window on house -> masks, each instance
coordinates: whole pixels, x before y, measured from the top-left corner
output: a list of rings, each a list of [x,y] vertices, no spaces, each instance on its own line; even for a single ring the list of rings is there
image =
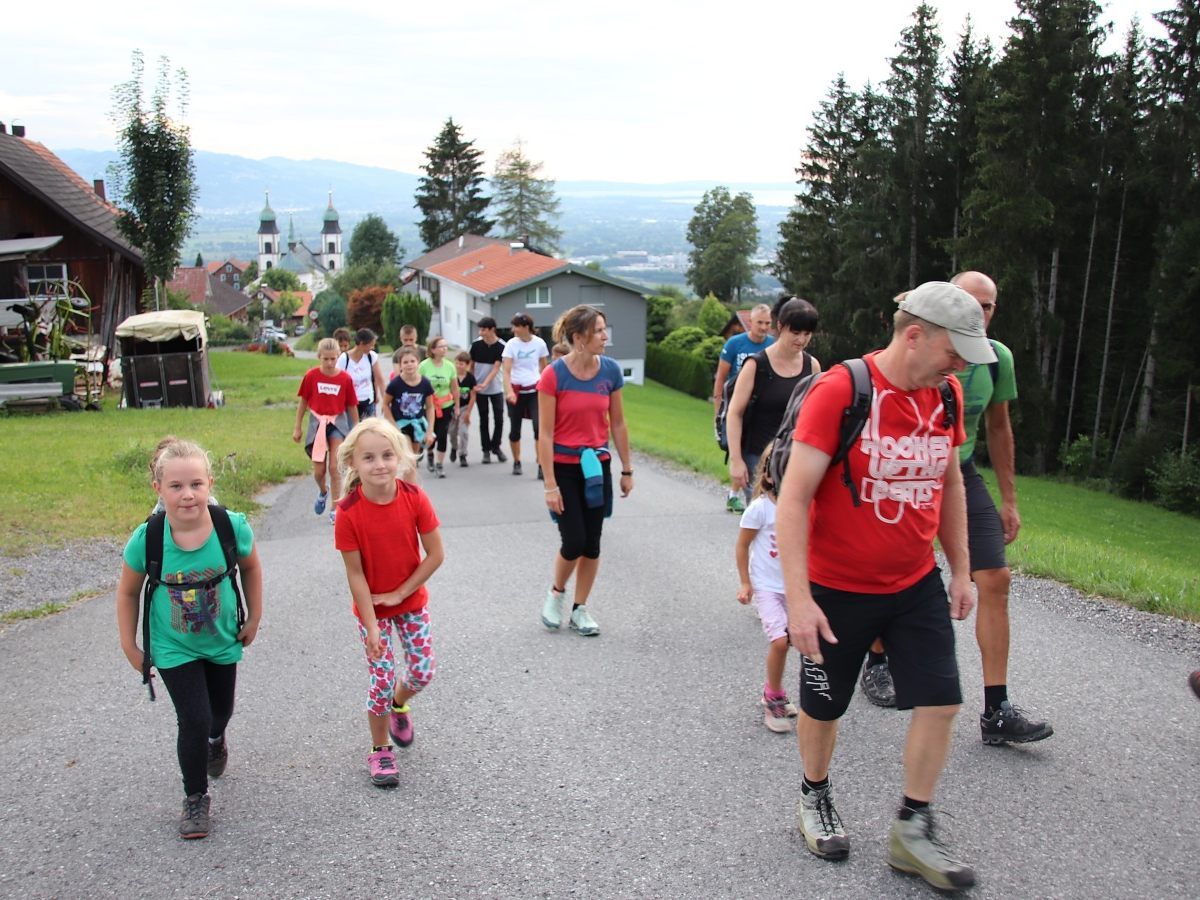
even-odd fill
[[[525,305],[528,307],[551,307],[551,290],[550,286],[537,286],[526,289],[526,301]]]
[[[225,283],[227,279],[227,277],[225,274],[221,274],[220,277],[220,282]]]
[[[227,264],[225,268],[226,272],[228,273],[232,272],[232,266]]]
[[[62,263],[28,264],[25,269],[29,297],[60,297],[68,295],[68,280],[66,264]]]
[[[610,325],[605,328],[606,333],[605,344],[606,347],[611,347],[613,343],[613,329],[611,325]]]

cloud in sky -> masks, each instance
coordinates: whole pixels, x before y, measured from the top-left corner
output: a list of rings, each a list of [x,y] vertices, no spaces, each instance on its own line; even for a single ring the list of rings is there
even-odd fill
[[[630,0],[500,3],[469,0],[438,4],[331,2],[156,4],[117,0],[87,3],[50,1],[6,10],[6,57],[4,83],[0,85],[0,121],[25,123],[29,136],[55,148],[109,149],[114,145],[111,88],[130,77],[130,53],[136,47],[146,54],[146,83],[154,83],[159,55],[188,71],[191,98],[186,118],[195,148],[254,157],[326,158],[416,172],[444,120],[451,115],[485,153],[487,166],[519,136],[550,178],[645,181],[790,182],[811,115],[839,70],[855,87],[887,76],[887,62],[916,5],[888,0],[825,2],[651,2]],[[1002,44],[1015,4],[951,0],[937,5],[944,42],[953,47],[970,12],[976,32]],[[1131,15],[1139,15],[1147,32],[1158,33],[1150,13],[1171,4],[1164,0],[1115,0],[1105,5],[1105,18],[1117,22],[1111,49],[1119,46]]]

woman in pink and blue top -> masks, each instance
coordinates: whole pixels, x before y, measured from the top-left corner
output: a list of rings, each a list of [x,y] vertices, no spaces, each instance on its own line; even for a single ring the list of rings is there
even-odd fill
[[[613,497],[609,441],[610,432],[622,465],[619,484],[622,498],[634,488],[629,440],[622,402],[623,375],[616,361],[604,355],[607,333],[605,315],[592,307],[580,305],[565,312],[554,326],[554,340],[569,343],[571,351],[544,370],[537,384],[540,431],[537,450],[545,479],[544,489],[546,505],[560,532],[561,546],[555,559],[553,581],[547,592],[541,615],[544,626],[555,631],[562,625],[562,605],[568,580],[575,574],[574,604],[569,619],[570,628],[585,636],[599,635],[599,627],[586,606],[598,569],[603,519],[611,514]]]

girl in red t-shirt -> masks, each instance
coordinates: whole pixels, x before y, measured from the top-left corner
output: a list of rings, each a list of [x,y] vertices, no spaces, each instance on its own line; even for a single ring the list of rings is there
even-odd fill
[[[415,469],[416,460],[407,440],[389,423],[374,416],[354,427],[338,452],[338,467],[345,476],[346,493],[337,505],[335,544],[343,559],[370,671],[367,711],[373,746],[367,760],[373,784],[382,787],[396,786],[399,780],[395,757],[388,736],[400,747],[408,747],[415,737],[408,701],[430,682],[435,670],[425,583],[445,559],[438,519],[425,493],[417,486],[399,478],[399,472]],[[403,659],[399,667],[396,655],[402,651]]]
[[[336,366],[339,355],[337,342],[330,337],[318,342],[317,353],[320,365],[309,370],[303,378],[298,391],[299,399],[292,440],[300,443],[305,412],[311,413],[304,442],[305,450],[312,460],[313,474],[319,492],[313,507],[315,514],[320,515],[325,511],[328,497],[326,482],[327,458],[337,458],[338,448],[358,420],[357,394],[352,378]],[[341,494],[341,476],[335,465],[329,473],[329,480],[335,499]],[[330,510],[330,521],[334,520],[336,513]]]

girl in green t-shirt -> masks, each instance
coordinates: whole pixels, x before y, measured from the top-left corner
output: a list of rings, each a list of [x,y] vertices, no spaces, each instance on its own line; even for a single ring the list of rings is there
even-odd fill
[[[433,453],[427,455],[428,469],[440,478],[445,478],[444,465],[450,426],[458,393],[457,369],[453,363],[445,359],[448,347],[446,339],[442,337],[430,338],[427,348],[428,357],[420,363],[418,371],[432,384],[435,413],[434,426],[435,443],[437,455],[435,464]]]
[[[242,514],[227,512],[233,532],[246,608],[245,623],[239,628],[232,576],[220,577],[226,570],[225,557],[208,502],[214,481],[208,453],[192,442],[176,439],[160,444],[153,461],[153,486],[164,509],[161,583],[155,585],[148,611],[152,664],[168,690],[176,710],[178,723],[177,751],[186,795],[179,830],[183,838],[205,838],[209,830],[208,777],[222,775],[229,756],[224,733],[232,714],[237,663],[256,636],[262,612],[262,573],[251,529]],[[120,646],[134,669],[141,673],[146,647],[139,648],[136,638],[141,592],[146,579],[147,522],[136,529],[125,547],[116,603]]]

